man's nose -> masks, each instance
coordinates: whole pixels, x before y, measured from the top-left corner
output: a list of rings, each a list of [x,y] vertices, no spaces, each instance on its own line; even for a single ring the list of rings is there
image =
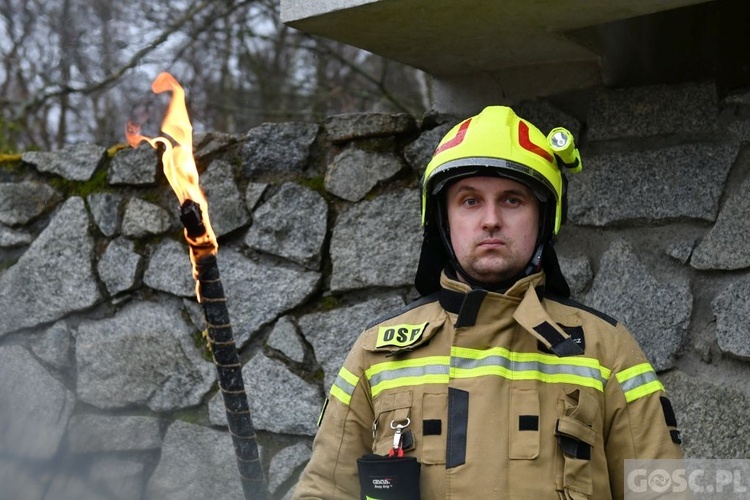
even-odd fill
[[[490,230],[497,229],[501,227],[501,215],[499,209],[493,205],[489,205],[484,208],[482,215],[482,225],[483,229]]]

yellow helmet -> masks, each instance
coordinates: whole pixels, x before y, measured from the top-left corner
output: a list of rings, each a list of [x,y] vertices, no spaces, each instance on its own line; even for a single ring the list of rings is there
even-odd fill
[[[544,245],[550,242],[558,232],[564,219],[565,189],[566,182],[561,167],[567,167],[573,173],[581,170],[580,156],[572,140],[572,134],[563,128],[555,128],[547,138],[536,126],[517,116],[512,109],[504,106],[489,106],[477,115],[462,121],[446,134],[438,145],[422,177],[421,188],[422,224],[425,230],[425,235],[417,278],[417,288],[421,293],[433,291],[437,279],[434,275],[435,266],[449,260],[455,264],[450,243],[441,229],[442,222],[439,208],[440,196],[447,184],[460,178],[479,175],[508,177],[529,186],[541,202],[540,243],[537,260],[541,258]],[[431,268],[428,272],[430,284],[424,285],[425,267]],[[438,238],[447,249],[427,248],[439,246]],[[433,260],[432,266],[425,266],[424,259]],[[436,258],[430,252],[446,252]]]
[[[556,128],[550,134],[549,139],[531,123],[517,116],[512,109],[504,106],[491,106],[485,108],[481,113],[458,124],[440,141],[425,171],[422,181],[422,225],[428,222],[434,208],[431,204],[432,198],[438,194],[449,180],[478,174],[480,168],[496,175],[511,177],[531,186],[538,195],[551,196],[554,201],[554,217],[553,234],[558,234],[563,218],[564,181],[560,166],[572,166],[557,154],[563,149],[573,147],[574,154],[572,171],[580,171],[580,159],[573,145],[571,134],[566,129]]]

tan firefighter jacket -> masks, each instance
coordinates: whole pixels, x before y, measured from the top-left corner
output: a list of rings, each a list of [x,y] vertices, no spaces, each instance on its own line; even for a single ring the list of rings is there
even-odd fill
[[[674,413],[654,370],[630,333],[613,319],[568,300],[544,296],[542,272],[519,281],[504,294],[487,293],[441,276],[442,291],[363,331],[350,352],[334,384],[314,444],[312,459],[304,470],[293,499],[360,499],[356,460],[369,452],[386,456],[393,444],[392,422],[410,422],[404,433],[405,453],[421,462],[421,499],[597,499],[623,498],[624,458],[681,458]]]

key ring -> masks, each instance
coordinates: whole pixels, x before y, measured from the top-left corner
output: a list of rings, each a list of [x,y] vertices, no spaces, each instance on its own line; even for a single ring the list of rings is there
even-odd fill
[[[405,418],[406,422],[405,424],[400,424],[400,423],[395,425],[393,424],[397,421],[393,420],[389,423],[392,430],[401,429],[408,427],[410,424],[410,420],[407,416],[406,420]]]

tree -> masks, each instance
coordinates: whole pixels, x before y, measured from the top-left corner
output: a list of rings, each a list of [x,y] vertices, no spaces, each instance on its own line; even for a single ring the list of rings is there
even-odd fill
[[[50,150],[83,140],[106,145],[123,141],[123,126],[134,113],[152,110],[149,85],[157,73],[167,70],[175,75],[187,92],[196,129],[241,133],[266,121],[317,120],[329,114],[375,110],[409,112],[419,116],[426,109],[421,72],[351,47],[313,37],[281,24],[276,0],[186,0],[169,2],[97,0],[0,0],[0,18],[5,36],[0,39],[0,152],[35,148]]]

